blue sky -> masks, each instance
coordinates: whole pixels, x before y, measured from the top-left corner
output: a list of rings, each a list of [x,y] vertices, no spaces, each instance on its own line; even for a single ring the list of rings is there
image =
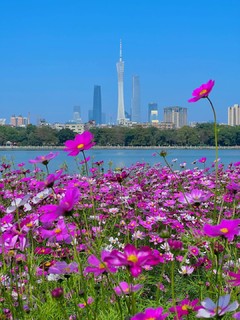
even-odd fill
[[[167,106],[178,106],[187,107],[189,121],[209,121],[213,119],[210,107],[205,99],[193,104],[187,102],[195,88],[211,79],[216,81],[211,97],[216,109],[219,122],[227,122],[227,107],[240,102],[240,25],[239,20],[240,0],[204,0],[200,1],[190,0],[91,0],[1,0],[0,5],[0,118],[6,118],[8,123],[12,114],[21,114],[25,116],[30,112],[32,122],[41,117],[50,122],[62,122],[72,119],[73,105],[80,105],[83,120],[87,121],[87,111],[92,108],[93,98],[93,88],[95,84],[101,85],[102,93],[102,106],[108,120],[116,121],[117,109],[117,82],[116,63],[119,58],[119,42],[121,37],[123,44],[123,59],[125,63],[124,83],[125,109],[129,112],[131,100],[131,86],[132,76],[136,74],[140,76],[142,121],[147,120],[147,106],[149,102],[158,102],[161,121],[163,117],[163,108]]]

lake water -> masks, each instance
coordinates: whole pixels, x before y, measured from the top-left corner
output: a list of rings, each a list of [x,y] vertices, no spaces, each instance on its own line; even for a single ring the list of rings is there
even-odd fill
[[[159,163],[164,164],[163,158],[155,154],[163,149],[92,149],[85,152],[86,157],[90,156],[91,158],[90,163],[103,160],[105,169],[109,168],[109,162],[112,162],[112,168],[129,166],[138,162],[142,163],[146,162],[152,165]],[[16,150],[8,149],[0,151],[0,157],[2,161],[11,160],[17,168],[17,164],[24,162],[26,168],[33,168],[33,165],[28,163],[29,160],[41,155],[45,155],[51,152],[59,152],[59,155],[49,163],[49,170],[52,172],[60,167],[65,163],[67,164],[70,173],[79,172],[78,163],[83,159],[81,152],[77,158],[68,156],[67,153],[61,150]],[[173,164],[176,169],[180,167],[180,164],[186,162],[186,167],[191,168],[196,165],[200,167],[203,164],[192,164],[192,162],[206,156],[207,160],[205,165],[210,167],[215,159],[215,149],[167,149],[167,159],[169,163]],[[226,165],[232,163],[240,161],[240,149],[220,149],[219,154],[220,162]],[[43,167],[40,163],[38,167]]]

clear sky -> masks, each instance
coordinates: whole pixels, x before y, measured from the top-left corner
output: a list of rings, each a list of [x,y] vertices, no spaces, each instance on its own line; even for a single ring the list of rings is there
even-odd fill
[[[161,121],[163,118],[163,108],[169,106],[187,107],[189,121],[209,121],[213,119],[210,107],[205,99],[193,104],[187,102],[195,88],[211,79],[216,81],[211,97],[216,109],[219,122],[227,122],[227,108],[236,103],[240,104],[240,24],[239,20],[240,0],[64,0],[0,0],[0,118],[6,118],[8,124],[11,114],[27,116],[29,111],[33,124],[39,117],[51,122],[64,122],[73,118],[73,105],[80,105],[83,120],[87,122],[87,114],[93,103],[93,88],[95,84],[101,85],[102,95],[102,107],[107,116],[107,120],[116,121],[117,111],[117,80],[116,63],[119,58],[119,40],[123,42],[123,59],[125,63],[124,83],[125,109],[129,112],[131,100],[131,87],[132,75],[140,76],[142,121],[147,119],[147,106],[149,102],[158,102]]]

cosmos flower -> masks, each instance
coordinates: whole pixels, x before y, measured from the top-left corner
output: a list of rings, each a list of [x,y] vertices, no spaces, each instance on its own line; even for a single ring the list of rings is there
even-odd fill
[[[240,230],[239,223],[240,225],[240,219],[231,220],[227,220],[223,219],[219,225],[215,225],[215,226],[207,224],[204,225],[203,229],[206,235],[210,237],[224,236],[226,238],[230,241],[234,240],[234,236],[239,234]]]
[[[139,249],[137,249],[134,245],[128,244],[127,244],[124,249],[124,253],[117,251],[119,250],[113,250],[109,256],[103,260],[107,262],[113,266],[126,266],[128,267],[130,272],[133,277],[138,277],[142,271],[143,268],[149,266],[159,264],[160,260],[158,256],[154,254],[151,248],[146,246]]]
[[[155,320],[165,320],[168,315],[168,313],[163,314],[163,308],[161,307],[159,307],[155,309],[153,308],[147,308],[143,313],[139,313],[132,317],[131,320],[150,320],[148,319]]]
[[[91,273],[93,273],[95,277],[96,277],[103,273],[108,271],[112,273],[116,272],[116,268],[110,265],[105,261],[103,260],[110,255],[110,252],[105,250],[104,249],[101,253],[101,261],[94,255],[93,254],[89,256],[88,260],[88,264],[89,262],[90,266],[86,267],[84,271],[84,274]]]
[[[128,283],[124,281],[125,282],[121,282],[120,281],[119,286],[113,288],[117,295],[119,296],[140,290],[143,286],[143,285],[138,284],[134,285],[132,284],[128,284]]]
[[[199,301],[200,300],[196,299],[192,301],[188,300],[189,299],[184,299],[175,307],[173,307],[169,308],[169,311],[173,313],[177,313],[178,317],[179,320],[183,317],[194,311],[196,311],[200,309],[202,307],[197,305]],[[173,318],[176,319],[177,319],[177,317]]]
[[[34,164],[41,163],[45,165],[47,165],[48,164],[50,160],[54,159],[59,153],[59,152],[54,153],[50,152],[50,153],[44,156],[38,156],[34,159],[29,160],[29,164],[30,163]]]
[[[192,93],[192,98],[187,101],[190,102],[195,102],[201,99],[202,98],[207,98],[212,89],[214,85],[215,81],[211,80],[209,80],[206,84],[202,84],[199,88],[195,89]]]
[[[79,152],[90,149],[90,148],[94,146],[95,144],[93,141],[94,137],[92,133],[88,131],[86,131],[81,134],[77,134],[74,139],[75,140],[67,140],[65,143],[65,147],[64,151],[69,152],[68,156],[75,156],[79,154]]]
[[[200,308],[196,316],[198,318],[211,318],[215,316],[215,315],[222,316],[227,312],[231,312],[237,309],[239,305],[237,301],[232,302],[234,303],[229,304],[230,300],[230,295],[228,294],[220,297],[217,303],[215,303],[209,298],[207,298],[201,302],[201,304],[203,308]]]
[[[228,281],[234,286],[240,286],[240,270],[238,270],[238,273],[230,272],[228,273],[230,277],[235,278]]]
[[[92,304],[94,301],[95,300],[91,297],[90,296],[87,300],[87,302],[82,303],[78,304],[78,307],[82,308],[82,309],[86,307],[88,305]]]
[[[57,261],[54,265],[50,266],[50,267],[48,271],[51,274],[67,274],[74,273],[78,272],[78,264],[75,262],[71,262],[73,263],[68,264],[64,261]]]

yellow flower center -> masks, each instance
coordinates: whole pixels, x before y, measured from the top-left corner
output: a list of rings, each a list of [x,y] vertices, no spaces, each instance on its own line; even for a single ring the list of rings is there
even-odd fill
[[[228,233],[229,230],[227,228],[223,228],[219,230],[223,233]]]
[[[138,261],[138,257],[135,255],[133,254],[128,256],[127,261],[132,261],[130,262],[136,263]]]
[[[200,92],[200,95],[202,95],[206,93],[207,91],[208,90],[204,89]]]
[[[156,317],[147,317],[149,318],[145,318],[145,320],[156,320]]]
[[[129,293],[130,289],[129,291],[129,288],[125,288],[123,291],[126,293]]]
[[[99,269],[105,269],[105,265],[102,263],[99,264]]]
[[[57,234],[61,233],[61,229],[59,228],[57,228],[53,231]]]
[[[184,304],[182,307],[182,310],[187,311],[188,309],[188,305]]]
[[[28,227],[32,227],[34,225],[32,224],[34,223],[30,222],[25,225]]]
[[[84,143],[83,145],[82,143],[77,146],[78,149],[82,149],[84,147]]]

